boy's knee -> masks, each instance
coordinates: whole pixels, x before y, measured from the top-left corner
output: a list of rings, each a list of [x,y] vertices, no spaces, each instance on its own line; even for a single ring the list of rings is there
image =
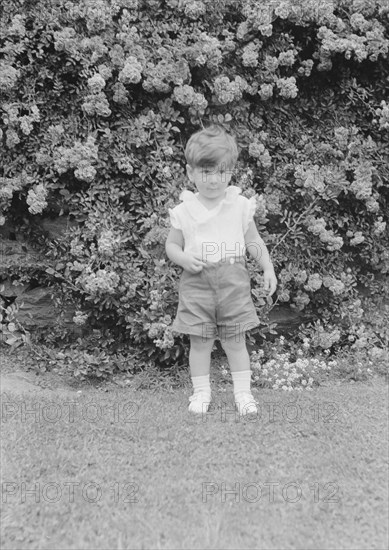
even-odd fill
[[[221,344],[225,352],[232,351],[240,351],[246,348],[246,343],[245,334],[239,334],[234,336],[221,339]]]
[[[208,338],[204,336],[190,335],[190,340],[192,349],[193,348],[202,349],[210,347],[210,348],[213,346],[215,338],[214,337]]]

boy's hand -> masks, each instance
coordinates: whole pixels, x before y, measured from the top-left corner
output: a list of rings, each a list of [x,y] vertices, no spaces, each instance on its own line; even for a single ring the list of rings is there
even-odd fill
[[[181,263],[181,267],[185,270],[193,274],[196,274],[201,272],[204,266],[206,266],[206,263],[202,261],[201,256],[192,254],[190,253],[186,253],[184,259]]]
[[[266,268],[263,273],[264,281],[264,288],[265,292],[268,292],[268,295],[271,296],[273,295],[277,287],[277,279],[274,270],[273,266],[269,266],[271,267]]]

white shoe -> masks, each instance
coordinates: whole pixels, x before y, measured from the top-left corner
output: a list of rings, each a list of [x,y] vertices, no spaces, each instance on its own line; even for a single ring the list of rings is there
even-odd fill
[[[189,407],[189,411],[196,414],[200,414],[204,413],[208,411],[211,400],[211,396],[209,393],[200,391],[201,392],[195,392],[189,399],[190,402]]]
[[[257,414],[257,409],[256,402],[251,392],[240,392],[235,395],[235,405],[238,411],[241,416],[245,416],[249,414]]]

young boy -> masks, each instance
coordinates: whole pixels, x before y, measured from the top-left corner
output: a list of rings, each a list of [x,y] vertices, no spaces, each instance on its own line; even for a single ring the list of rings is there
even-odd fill
[[[256,207],[255,197],[248,199],[240,195],[241,189],[235,186],[229,186],[233,169],[238,157],[238,151],[235,139],[220,126],[211,126],[192,135],[187,144],[185,152],[187,176],[197,189],[197,194],[185,189],[180,196],[182,203],[169,211],[172,226],[166,241],[166,252],[169,259],[183,268],[179,286],[179,302],[177,314],[172,326],[173,330],[191,335],[189,361],[194,392],[190,399],[189,411],[200,414],[208,409],[211,398],[210,378],[210,358],[215,338],[219,337],[230,366],[234,387],[235,402],[240,414],[244,415],[257,412],[256,404],[250,390],[251,375],[250,362],[245,340],[245,332],[258,325],[259,321],[251,297],[249,276],[245,263],[245,251],[255,258],[263,271],[265,290],[271,295],[276,291],[277,281],[267,248],[259,235],[253,219]]]

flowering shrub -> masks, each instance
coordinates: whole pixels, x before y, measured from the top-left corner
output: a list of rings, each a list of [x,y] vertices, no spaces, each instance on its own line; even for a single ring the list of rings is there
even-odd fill
[[[379,116],[378,124],[379,124],[380,129],[383,129],[388,130],[389,128],[389,106],[385,100],[384,100],[380,102],[380,107],[375,110],[376,115]],[[377,123],[377,119],[374,119],[373,122]]]
[[[266,387],[274,389],[280,389],[284,391],[294,391],[311,390],[314,384],[319,384],[320,380],[337,364],[335,360],[327,362],[313,357],[308,358],[298,357],[292,360],[290,352],[279,353],[273,358],[268,360],[261,364],[262,353],[260,351],[252,354],[251,359],[251,364],[253,371],[253,382],[262,387]]]
[[[0,226],[8,225],[41,248],[48,264],[33,267],[34,284],[61,286],[63,299],[75,303],[75,325],[101,333],[102,345],[116,349],[134,347],[137,364],[165,367],[185,359],[187,338],[172,333],[171,326],[177,303],[177,283],[180,271],[165,258],[164,241],[169,229],[167,209],[175,205],[186,182],[183,149],[190,134],[204,125],[217,122],[236,135],[241,154],[232,182],[241,187],[245,196],[260,196],[255,221],[273,256],[280,285],[272,307],[264,299],[261,273],[250,258],[253,299],[263,318],[269,308],[288,305],[300,313],[303,324],[300,331],[317,351],[340,351],[351,343],[364,342],[365,333],[356,331],[365,314],[363,305],[356,306],[359,289],[387,299],[385,277],[389,273],[388,192],[388,12],[385,2],[378,0],[316,2],[236,0],[155,0],[85,0],[66,2],[66,9],[48,0],[33,2],[4,0],[1,34],[0,84],[2,99],[0,118],[3,162],[0,177]],[[76,223],[64,236],[51,243],[40,228],[41,220],[64,215]],[[30,275],[16,265],[2,270],[2,276],[26,281]],[[295,372],[308,383],[304,370],[315,380],[311,361],[307,367],[300,357]],[[369,345],[383,350],[383,340],[369,336]],[[291,365],[291,357],[284,356],[283,366]]]
[[[47,194],[47,190],[42,184],[38,184],[38,185],[28,191],[26,201],[29,207],[29,212],[33,214],[40,214],[48,204],[46,200]]]
[[[68,148],[61,146],[53,150],[52,161],[48,155],[44,155],[43,160],[45,164],[50,162],[59,175],[63,174],[67,172],[71,169],[75,169],[74,174],[77,179],[92,182],[96,174],[96,171],[92,164],[98,160],[98,148],[95,143],[95,138],[89,135],[84,145],[77,141],[72,148]],[[38,153],[42,156],[42,150]]]
[[[337,377],[358,381],[368,380],[376,373],[387,374],[387,362],[389,358],[388,351],[376,346],[365,347],[366,355],[354,346],[343,350],[335,358],[330,356],[330,345],[318,354],[316,344],[309,338],[304,336],[298,346],[286,341],[282,335],[278,340],[260,350],[251,353],[250,358],[253,386],[268,388],[285,391],[310,391],[331,377],[333,379]],[[228,375],[222,369],[222,374]]]
[[[5,92],[11,90],[15,85],[18,79],[19,73],[13,66],[3,62],[0,62],[0,89]]]

